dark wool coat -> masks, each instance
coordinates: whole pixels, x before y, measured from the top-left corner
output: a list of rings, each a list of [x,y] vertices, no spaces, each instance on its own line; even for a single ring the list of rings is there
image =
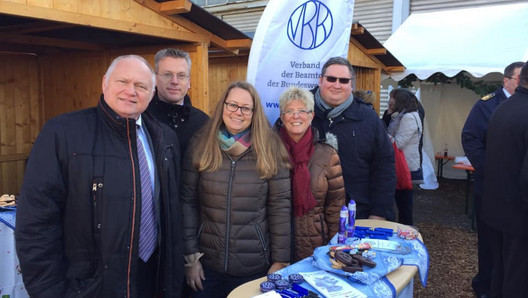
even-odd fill
[[[528,88],[519,86],[511,97],[497,108],[491,118],[488,127],[486,141],[486,174],[484,180],[484,188],[482,206],[482,220],[492,227],[506,234],[512,234],[516,237],[526,237],[528,233],[528,116]]]
[[[16,244],[25,286],[31,297],[137,297],[137,277],[139,226],[141,203],[140,175],[137,161],[136,130],[135,120],[118,117],[101,98],[97,107],[61,115],[50,120],[46,123],[36,140],[30,155],[18,205],[16,228]],[[177,138],[173,131],[144,112],[142,119],[150,137],[152,151],[156,168],[156,208],[158,220],[159,275],[158,284],[165,292],[165,297],[180,297],[184,266],[181,233],[179,198],[180,160]]]
[[[184,105],[176,105],[167,103],[160,100],[159,99],[157,91],[147,109],[147,111],[156,117],[161,122],[171,127],[178,136],[182,157],[186,151],[189,142],[192,136],[206,123],[209,118],[207,114],[200,110],[192,106],[190,97],[187,94],[184,98]]]

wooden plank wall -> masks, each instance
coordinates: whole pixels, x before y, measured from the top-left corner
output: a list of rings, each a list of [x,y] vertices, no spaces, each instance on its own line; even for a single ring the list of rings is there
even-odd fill
[[[25,162],[34,140],[41,128],[42,122],[42,104],[39,98],[39,74],[38,59],[35,55],[19,54],[0,54],[0,194],[18,194],[21,184],[25,166]]]
[[[242,80],[246,80],[248,56],[238,56],[240,57],[218,58],[210,59],[209,64],[209,110],[205,112],[211,115],[215,108],[217,103],[223,95],[228,85],[232,82]]]
[[[380,69],[360,67],[355,67],[356,75],[356,86],[355,90],[368,90],[372,91],[376,93],[376,99],[373,106],[378,113],[380,108],[380,97],[381,75],[381,71]]]

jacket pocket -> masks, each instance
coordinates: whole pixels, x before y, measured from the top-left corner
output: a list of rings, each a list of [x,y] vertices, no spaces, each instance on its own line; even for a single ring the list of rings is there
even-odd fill
[[[271,265],[270,254],[267,242],[266,241],[264,234],[260,227],[257,225],[255,225],[255,230],[256,228],[257,235],[260,241],[262,246],[265,259],[265,261],[268,266]]]
[[[69,288],[66,297],[93,297],[97,296],[101,288],[101,278],[96,276],[96,267],[97,267],[95,262],[83,261],[84,262],[79,262],[69,267],[66,273],[66,277],[69,284]]]

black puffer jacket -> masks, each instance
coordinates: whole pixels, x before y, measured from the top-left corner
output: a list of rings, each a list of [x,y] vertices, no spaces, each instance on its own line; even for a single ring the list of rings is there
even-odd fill
[[[291,189],[288,169],[282,168],[278,174],[268,180],[260,179],[256,165],[256,156],[251,147],[236,159],[224,152],[221,168],[214,172],[199,172],[192,166],[192,141],[183,163],[184,186],[182,199],[184,227],[185,255],[200,252],[205,254],[200,260],[202,265],[218,272],[239,276],[253,274],[267,270],[273,262],[290,262],[290,231]]]
[[[135,120],[118,118],[101,97],[98,107],[61,115],[47,122],[36,141],[30,155],[17,211],[16,243],[25,285],[31,297],[136,297],[139,226],[141,203],[139,170],[137,164]],[[154,153],[157,170],[156,205],[159,218],[159,285],[165,289],[165,297],[179,297],[183,278],[183,261],[179,200],[179,151],[176,134],[147,114],[143,114],[142,118],[152,140],[151,147]]]

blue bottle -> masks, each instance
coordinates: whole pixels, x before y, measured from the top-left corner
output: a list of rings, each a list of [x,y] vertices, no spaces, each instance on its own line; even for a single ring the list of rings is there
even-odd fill
[[[340,212],[339,226],[338,233],[338,243],[340,244],[344,244],[346,240],[346,225],[348,214],[348,208],[345,206],[343,206]]]
[[[354,235],[355,229],[356,209],[356,205],[355,201],[351,199],[348,205],[348,221],[347,234],[347,238],[352,238]]]

